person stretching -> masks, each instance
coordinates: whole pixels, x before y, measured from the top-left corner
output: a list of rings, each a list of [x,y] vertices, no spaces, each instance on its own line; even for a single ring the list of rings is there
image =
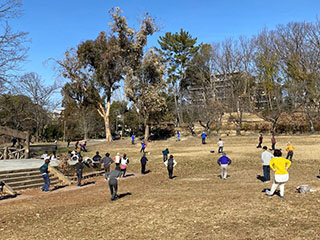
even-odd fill
[[[287,144],[287,145],[286,149],[287,153],[286,159],[289,159],[292,163],[293,152],[295,148],[294,147],[289,141]]]
[[[227,178],[227,174],[228,164],[229,166],[232,162],[231,159],[229,159],[226,155],[226,153],[222,152],[223,156],[220,157],[217,162],[220,167],[220,173],[221,179],[225,179],[224,180]]]
[[[269,164],[271,169],[275,172],[274,177],[274,181],[272,185],[271,190],[267,190],[266,193],[268,196],[272,196],[277,188],[279,185],[280,187],[280,198],[284,198],[284,189],[285,183],[289,180],[289,176],[288,171],[287,171],[291,164],[291,161],[280,156],[282,156],[281,150],[277,149],[275,149],[274,154],[274,158],[271,159],[270,164]]]
[[[118,197],[117,193],[118,187],[118,179],[119,179],[121,175],[120,167],[118,164],[115,169],[115,170],[112,171],[107,173],[106,175],[106,179],[109,180],[109,185],[111,196],[111,201],[113,201],[117,199]]]

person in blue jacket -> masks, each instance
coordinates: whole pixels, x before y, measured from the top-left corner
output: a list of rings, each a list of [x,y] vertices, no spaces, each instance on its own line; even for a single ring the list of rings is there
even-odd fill
[[[146,153],[145,152],[146,145],[144,141],[142,141],[141,144],[141,148],[140,152]]]
[[[204,131],[201,135],[202,140],[202,144],[205,144],[206,134]]]
[[[42,191],[47,192],[49,191],[50,183],[48,167],[50,162],[50,156],[49,156],[45,158],[45,163],[39,168],[41,169],[39,169],[42,174],[44,180],[44,184],[41,189]]]
[[[227,173],[228,165],[230,165],[232,161],[227,157],[225,152],[223,152],[221,157],[218,159],[217,163],[218,163],[220,167],[220,171],[221,179],[224,179],[224,181],[227,177]]]
[[[180,131],[177,131],[177,141],[180,141],[180,137],[181,135]]]
[[[131,137],[132,141],[132,145],[134,145],[135,137],[134,133]]]

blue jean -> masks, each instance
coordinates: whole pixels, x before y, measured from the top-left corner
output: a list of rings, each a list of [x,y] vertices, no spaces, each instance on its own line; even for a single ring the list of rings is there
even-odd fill
[[[77,186],[81,186],[82,174],[82,170],[78,170],[80,171],[76,171],[77,177]]]
[[[263,169],[264,181],[270,181],[270,166],[266,165],[263,165]]]
[[[50,183],[49,174],[47,173],[43,175],[44,183],[44,185],[42,187],[42,191],[49,191]]]

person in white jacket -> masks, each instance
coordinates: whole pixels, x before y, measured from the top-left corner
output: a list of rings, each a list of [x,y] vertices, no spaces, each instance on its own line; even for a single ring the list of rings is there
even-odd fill
[[[123,177],[126,177],[126,170],[129,163],[129,159],[127,157],[126,153],[124,153],[122,158],[121,159],[120,167],[121,169],[121,174],[122,172],[121,176]]]

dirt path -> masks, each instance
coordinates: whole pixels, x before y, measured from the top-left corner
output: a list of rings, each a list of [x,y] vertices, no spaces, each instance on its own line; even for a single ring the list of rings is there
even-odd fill
[[[39,189],[29,189],[21,191],[20,191],[18,195],[14,197],[12,196],[0,196],[0,205],[5,204],[11,202],[29,199],[40,198],[38,197],[47,195],[50,196],[54,196],[57,194],[64,192],[79,191],[87,188],[91,188],[99,186],[107,183],[107,181],[101,176],[97,177],[94,177],[86,179],[82,181],[82,185],[81,187],[75,186],[76,182],[69,186],[51,186],[51,190],[48,192],[43,192]],[[125,178],[121,178],[120,177],[119,182],[126,181],[130,179],[132,179],[144,176],[143,174],[139,173],[127,173],[127,175]]]

